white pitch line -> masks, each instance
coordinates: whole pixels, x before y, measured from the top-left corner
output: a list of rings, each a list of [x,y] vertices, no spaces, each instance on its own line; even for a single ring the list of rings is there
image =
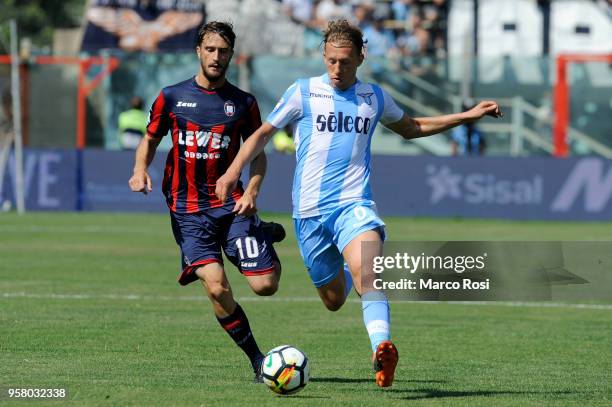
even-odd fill
[[[25,225],[0,225],[0,234],[5,235],[9,233],[14,233],[27,234],[32,233],[37,234],[42,233],[65,234],[80,233],[78,234],[87,233],[91,234],[110,233],[135,234],[142,234],[142,231],[125,226],[118,226],[114,225],[110,226],[102,226],[88,225],[80,227],[63,226],[65,227],[49,226]],[[159,231],[156,233],[147,231],[147,236],[155,235],[158,236],[165,236],[169,234]]]
[[[208,301],[204,295],[200,296],[150,296],[134,294],[126,294],[122,295],[110,294],[66,294],[44,293],[43,294],[20,292],[2,293],[2,298],[25,298],[40,299],[95,300],[99,299],[116,300],[141,301],[159,301],[204,302]],[[573,303],[545,302],[502,301],[393,301],[393,305],[400,304],[425,304],[438,305],[442,304],[459,305],[486,306],[523,307],[530,308],[563,308],[578,309],[601,310],[612,310],[612,304],[595,304]],[[316,297],[239,297],[237,301],[246,302],[320,302],[321,300]],[[346,302],[355,303],[361,302],[356,298],[350,298]]]

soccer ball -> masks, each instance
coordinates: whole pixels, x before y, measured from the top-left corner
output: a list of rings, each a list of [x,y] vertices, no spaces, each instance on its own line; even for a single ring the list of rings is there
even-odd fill
[[[294,394],[301,390],[308,382],[309,378],[309,365],[307,356],[301,350],[289,345],[283,345],[274,348],[268,352],[263,362],[263,366],[262,370],[264,383],[273,391],[279,394],[286,395]]]

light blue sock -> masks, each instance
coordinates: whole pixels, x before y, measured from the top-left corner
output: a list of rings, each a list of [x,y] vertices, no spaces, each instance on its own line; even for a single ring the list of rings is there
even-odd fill
[[[344,295],[345,293],[345,299],[349,295],[351,291],[353,286],[353,282],[351,274],[347,263],[344,263],[343,269],[344,273],[345,281],[345,290]]]
[[[364,323],[368,332],[373,352],[376,351],[377,346],[383,341],[390,340],[390,314],[388,301],[384,292],[378,291],[370,291],[362,295],[362,306]]]

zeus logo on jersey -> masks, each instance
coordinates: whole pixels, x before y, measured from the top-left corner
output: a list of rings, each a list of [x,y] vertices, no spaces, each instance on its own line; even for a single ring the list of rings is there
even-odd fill
[[[327,116],[322,114],[318,115],[316,120],[318,132],[353,132],[364,134],[368,134],[371,127],[371,119],[358,116],[354,117],[349,115],[344,115],[343,112],[330,112]]]
[[[230,137],[208,131],[186,131],[180,130],[178,136],[178,141],[179,145],[193,146],[195,143],[198,147],[207,146],[210,142],[210,146],[214,149],[226,149],[229,147]]]
[[[196,107],[197,105],[198,104],[194,102],[190,102],[178,101],[176,105],[176,107]]]

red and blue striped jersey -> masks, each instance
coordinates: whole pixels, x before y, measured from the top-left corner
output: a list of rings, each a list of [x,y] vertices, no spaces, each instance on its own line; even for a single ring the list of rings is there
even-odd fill
[[[215,196],[216,181],[227,169],[237,154],[241,143],[261,125],[260,111],[254,97],[226,81],[223,86],[213,91],[209,91],[198,85],[194,77],[180,83],[164,88],[157,97],[151,108],[147,132],[149,137],[162,138],[170,131],[173,145],[167,156],[162,189],[170,210],[179,213],[194,213],[223,205]],[[232,205],[244,193],[241,182],[225,204]]]

